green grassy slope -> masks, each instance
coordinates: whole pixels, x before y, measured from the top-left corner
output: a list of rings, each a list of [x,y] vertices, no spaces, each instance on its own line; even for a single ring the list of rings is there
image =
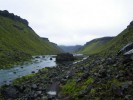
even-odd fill
[[[86,43],[84,46],[78,53],[87,54],[94,54],[96,49],[97,49],[108,42],[114,38],[112,37],[105,37],[101,38],[95,39],[91,41]]]
[[[108,42],[106,43],[102,43],[104,44],[100,45],[100,41],[94,42],[93,42],[87,46],[84,47],[83,50],[79,51],[79,53],[88,54],[88,55],[97,54],[99,53],[107,56],[108,55],[113,55],[117,53],[120,49],[128,43],[131,42],[133,42],[133,27],[131,23],[133,22],[131,22],[129,26],[128,24],[128,28],[127,28],[120,33],[120,34]]]
[[[120,49],[128,43],[133,42],[133,28],[131,29],[126,28],[128,29],[126,29],[122,32],[116,37],[106,44],[102,46],[93,52],[100,53],[107,56],[108,55],[113,55],[117,54]]]
[[[37,35],[30,27],[18,20],[14,20],[9,17],[7,17],[0,15],[0,68],[2,68],[4,66],[8,65],[25,60],[31,57],[30,55],[34,55],[51,54],[56,54],[60,52],[58,48],[56,46],[49,42],[44,40]]]

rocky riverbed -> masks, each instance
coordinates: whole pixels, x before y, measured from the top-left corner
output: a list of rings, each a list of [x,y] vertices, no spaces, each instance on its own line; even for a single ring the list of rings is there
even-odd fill
[[[122,50],[120,55],[102,56],[104,55],[94,55],[87,58],[79,62],[75,63],[64,63],[56,67],[50,68],[46,68],[41,70],[37,73],[31,77],[21,79],[15,82],[12,85],[4,86],[0,89],[1,97],[5,100],[58,100],[90,100],[132,100],[133,98],[133,72],[132,74],[133,68],[132,69],[133,65],[132,53],[125,55],[128,53],[126,52],[131,51],[131,49],[123,53]]]

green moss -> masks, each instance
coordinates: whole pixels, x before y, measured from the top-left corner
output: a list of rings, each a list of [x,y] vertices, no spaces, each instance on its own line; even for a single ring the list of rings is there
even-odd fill
[[[66,84],[62,87],[62,91],[61,91],[64,95],[68,94],[74,97],[75,98],[77,98],[79,92],[86,89],[88,85],[92,84],[93,80],[93,78],[90,78],[86,80],[83,84],[77,83],[76,82],[76,81],[72,79],[68,80]]]
[[[28,80],[29,79],[35,76],[37,74],[30,74],[25,76],[24,76],[20,78],[15,79],[13,82],[14,85],[21,83]]]
[[[90,77],[91,78],[87,79],[87,81],[83,84],[88,85],[90,84],[93,83],[94,79]]]

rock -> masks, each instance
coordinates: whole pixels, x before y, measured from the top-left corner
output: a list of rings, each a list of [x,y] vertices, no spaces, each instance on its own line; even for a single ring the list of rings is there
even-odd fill
[[[40,58],[40,56],[36,56],[35,58]]]
[[[35,73],[35,71],[30,72],[33,73]]]
[[[107,75],[107,73],[105,69],[101,69],[100,71],[99,69],[99,76],[97,77],[101,78],[105,78]]]
[[[81,91],[78,93],[78,97],[84,97],[87,93],[91,91],[92,87],[92,85],[89,85],[85,90]]]
[[[124,52],[124,56],[126,56],[126,58],[133,60],[133,49],[131,49],[131,50],[125,53]]]
[[[133,21],[126,27],[129,29],[133,29]]]
[[[75,81],[78,82],[79,82],[83,79],[79,78]]]
[[[124,98],[124,100],[131,100],[131,97],[130,99],[131,95],[126,95]]]
[[[16,74],[16,72],[12,72],[15,74]]]
[[[115,84],[112,84],[112,87],[111,87],[114,94],[114,95],[118,96],[122,96],[123,94],[123,92],[120,88],[120,87]]]
[[[127,88],[133,84],[133,82],[132,81],[128,81],[123,83],[122,84],[121,86],[123,90],[125,89],[129,89]]]
[[[58,62],[67,61],[74,61],[74,56],[72,54],[68,53],[60,53],[62,54],[58,54],[56,57],[56,61]]]
[[[111,58],[107,58],[106,61],[108,64],[112,64],[113,63],[113,59]]]
[[[17,98],[18,95],[16,95],[20,92],[14,87],[12,86],[8,86],[10,87],[6,88],[2,91],[2,95],[4,95],[6,99],[7,97],[10,98],[15,98],[13,99]]]
[[[48,100],[48,97],[47,96],[43,96],[42,95],[41,100]]]
[[[129,43],[125,46],[117,53],[118,55],[123,54],[131,50],[132,48],[133,50],[133,42]]]
[[[52,60],[52,58],[49,59]]]
[[[32,84],[31,88],[32,86],[32,89],[37,89],[37,85],[36,84]]]
[[[45,56],[42,56],[42,58],[45,58]]]

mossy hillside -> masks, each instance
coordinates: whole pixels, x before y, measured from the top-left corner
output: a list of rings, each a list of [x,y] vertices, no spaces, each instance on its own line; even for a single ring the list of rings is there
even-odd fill
[[[118,54],[116,53],[124,46],[128,43],[133,42],[133,28],[128,28],[123,31],[117,36],[108,42],[103,44],[100,44],[99,41],[95,42],[92,43],[87,46],[84,47],[83,50],[79,51],[79,53],[88,54],[86,55],[98,54],[98,53],[103,55],[105,56]]]
[[[100,53],[107,56],[110,55],[116,55],[122,47],[131,42],[133,42],[133,29],[127,29],[129,28],[126,29],[123,31],[117,36],[112,40],[106,44],[102,46],[96,50],[95,49],[95,53],[97,53],[102,52]]]
[[[112,37],[105,37],[101,38],[95,39],[91,41],[86,43],[83,48],[79,51],[78,52],[78,53],[85,54],[94,54],[95,52],[94,51],[100,47],[108,42],[114,38]]]
[[[30,59],[31,56],[34,55],[54,54],[56,54],[60,52],[60,51],[56,46],[51,43],[47,41],[45,41],[41,38],[28,26],[23,23],[16,20],[11,19],[11,18],[0,16],[0,68],[8,68],[3,66],[13,66],[11,65],[29,59]]]
[[[14,21],[8,18],[7,18],[0,16],[0,31],[1,35],[0,33],[1,40],[0,40],[2,45],[6,46],[6,48],[10,49],[15,48],[13,49],[18,49],[22,51],[24,51],[29,54],[34,54],[34,55],[42,53],[43,54],[57,53],[58,51],[55,50],[54,46],[50,43],[41,39],[31,28],[24,25],[24,24],[17,21]]]

